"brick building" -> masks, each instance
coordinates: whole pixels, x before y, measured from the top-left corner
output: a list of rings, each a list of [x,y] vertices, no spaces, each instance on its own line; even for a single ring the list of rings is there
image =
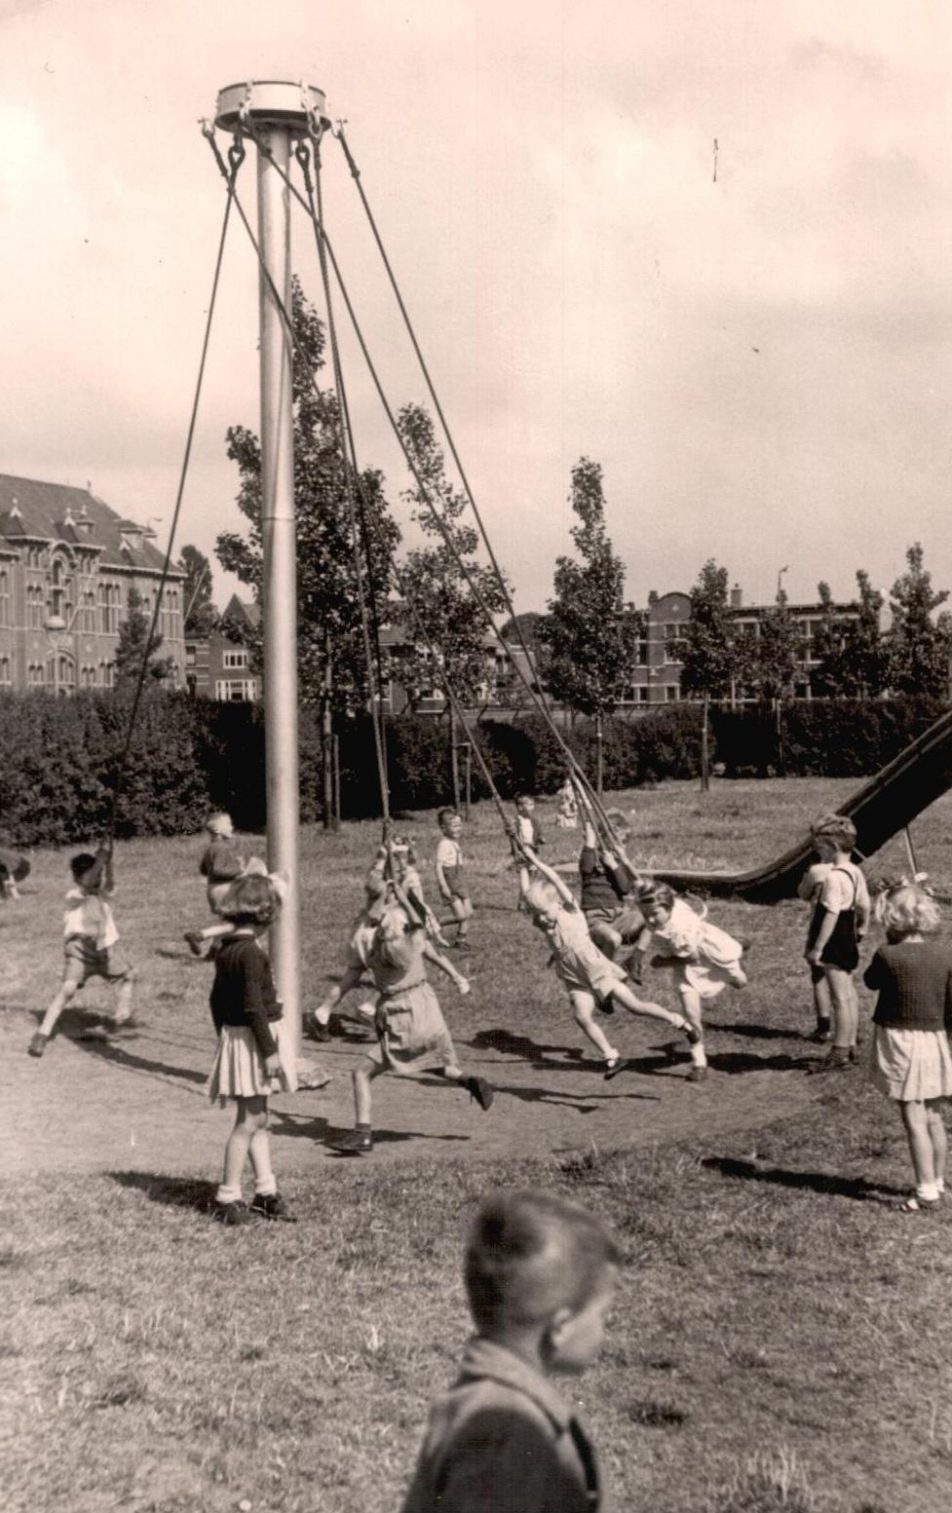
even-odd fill
[[[0,474],[0,689],[23,690],[40,687],[59,694],[71,694],[78,688],[111,688],[120,627],[127,614],[130,590],[138,590],[146,616],[153,614],[165,559],[153,544],[153,531],[121,516],[88,490]],[[172,659],[174,686],[184,686],[185,649],[182,622],[184,573],[177,567],[167,576],[157,628],[163,638],[162,655]]]
[[[262,698],[261,676],[252,671],[249,644],[241,639],[243,630],[250,641],[260,625],[260,609],[254,602],[242,600],[233,594],[222,617],[229,629],[229,635],[216,628],[207,639],[189,639],[186,645],[186,684],[192,694],[229,702],[256,702]]]

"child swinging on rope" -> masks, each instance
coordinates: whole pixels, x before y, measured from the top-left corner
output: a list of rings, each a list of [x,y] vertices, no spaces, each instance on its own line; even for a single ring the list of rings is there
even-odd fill
[[[103,843],[94,854],[81,853],[71,858],[70,869],[74,885],[66,895],[67,910],[64,916],[64,973],[61,987],[47,1008],[40,1026],[32,1038],[28,1050],[32,1057],[42,1057],[63,1009],[90,978],[98,976],[118,988],[118,1001],[112,1025],[118,1027],[131,1021],[134,969],[114,950],[120,938],[109,902],[114,893],[111,843]]]
[[[218,812],[210,815],[203,826],[209,840],[199,864],[199,872],[206,880],[206,893],[209,910],[221,921],[222,906],[233,883],[245,872],[248,865],[235,840],[233,820],[228,813]],[[229,924],[219,922],[200,931],[186,931],[183,936],[195,956],[204,957],[207,945],[213,952],[215,943],[230,932]],[[257,870],[266,871],[262,863]]]
[[[540,860],[530,847],[520,846],[512,831],[510,835],[516,855],[523,858],[520,874],[521,888],[533,923],[547,936],[552,950],[552,964],[568,992],[576,1023],[600,1054],[606,1077],[612,1077],[629,1066],[593,1019],[596,1005],[610,1011],[617,1003],[632,1013],[658,1019],[683,1032],[692,1047],[701,1037],[688,1018],[658,1004],[640,999],[627,981],[623,969],[601,952],[593,940],[584,914],[558,873]],[[530,877],[530,865],[539,876]]]
[[[464,879],[463,860],[460,838],[462,831],[462,819],[453,807],[444,807],[438,811],[437,819],[441,833],[435,856],[435,868],[438,886],[442,898],[449,903],[458,931],[453,945],[462,952],[470,949],[468,938],[469,922],[473,912],[473,905]]]
[[[373,1147],[371,1116],[371,1082],[388,1071],[402,1075],[433,1071],[468,1092],[486,1112],[495,1098],[491,1085],[479,1076],[463,1075],[435,993],[426,978],[425,960],[433,960],[452,976],[459,976],[428,942],[425,928],[393,882],[387,884],[382,913],[366,957],[379,995],[374,1020],[379,1045],[368,1057],[368,1064],[353,1071],[355,1127],[341,1137],[334,1147],[344,1154],[369,1153]]]
[[[702,1004],[716,997],[727,984],[737,989],[744,988],[749,980],[740,962],[745,947],[725,931],[708,921],[705,914],[698,914],[665,883],[648,883],[638,890],[638,901],[645,920],[645,926],[636,944],[639,954],[661,958],[660,965],[670,964],[683,1011],[697,1032],[697,1039],[691,1048],[692,1067],[687,1080],[696,1083],[706,1079],[708,1067],[702,1036]]]

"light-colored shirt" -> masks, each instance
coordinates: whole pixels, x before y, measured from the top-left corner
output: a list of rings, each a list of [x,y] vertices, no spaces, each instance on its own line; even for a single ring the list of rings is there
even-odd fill
[[[460,867],[464,863],[460,843],[447,836],[442,836],[437,846],[435,858],[436,865],[444,869]]]
[[[101,894],[89,894],[77,887],[69,890],[66,896],[68,907],[64,915],[64,935],[66,939],[79,936],[92,940],[97,950],[107,950],[118,941],[119,936],[109,904]]]

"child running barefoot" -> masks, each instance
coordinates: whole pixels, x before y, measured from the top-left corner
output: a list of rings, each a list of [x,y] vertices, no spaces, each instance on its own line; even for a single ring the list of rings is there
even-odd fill
[[[427,940],[425,929],[408,905],[388,898],[368,952],[368,963],[379,995],[375,1020],[379,1046],[368,1056],[369,1065],[354,1070],[355,1128],[336,1141],[336,1149],[344,1153],[364,1153],[372,1151],[371,1082],[388,1071],[401,1075],[430,1071],[447,1079],[468,1092],[485,1112],[491,1107],[495,1092],[486,1080],[462,1072],[435,993],[426,978],[425,961],[430,958],[468,991],[469,986]]]
[[[482,1202],[469,1237],[465,1258],[465,1283],[476,1333],[466,1346],[457,1383],[431,1409],[426,1435],[402,1513],[560,1513],[595,1513],[605,1505],[595,1451],[570,1405],[554,1388],[553,1375],[578,1376],[594,1362],[601,1347],[622,1254],[613,1236],[592,1214],[545,1191],[499,1191]]]
[[[209,839],[199,865],[199,871],[206,880],[206,895],[210,911],[221,921],[222,906],[231,886],[246,871],[246,863],[235,842],[233,821],[227,813],[219,812],[211,814],[205,823],[204,829]],[[214,949],[214,943],[229,933],[230,925],[221,922],[199,931],[186,931],[183,936],[195,956],[204,957],[207,945]]]
[[[70,868],[74,884],[66,896],[67,908],[64,918],[64,974],[60,989],[47,1008],[40,1026],[32,1038],[28,1050],[32,1057],[41,1057],[63,1009],[88,980],[98,976],[119,989],[113,1023],[116,1028],[131,1021],[134,970],[115,950],[119,937],[109,900],[115,895],[111,845],[103,843],[94,854],[82,853],[72,858]]]
[[[809,963],[816,1022],[815,1029],[808,1038],[815,1043],[829,1043],[832,1033],[832,1003],[829,983],[823,967],[815,963]],[[808,868],[798,886],[798,897],[816,907],[820,902],[823,886],[833,865],[828,862],[816,862]]]
[[[297,1085],[296,1069],[268,959],[257,942],[281,908],[280,881],[254,872],[237,879],[219,907],[231,930],[218,949],[209,1006],[220,1040],[208,1085],[209,1099],[236,1103],[236,1122],[226,1145],[223,1177],[215,1198],[215,1218],[230,1227],[248,1222],[253,1214],[271,1220],[291,1219],[272,1171],[268,1122],[268,1095],[275,1090],[294,1091]],[[254,1172],[255,1194],[249,1209],[242,1200],[242,1175],[249,1158]]]
[[[870,915],[870,899],[864,875],[850,858],[856,842],[856,828],[848,817],[838,814],[823,816],[811,828],[814,844],[821,861],[830,865],[830,870],[822,884],[809,929],[805,957],[810,965],[822,968],[829,987],[833,1022],[833,1046],[826,1058],[808,1069],[812,1072],[826,1072],[846,1069],[855,1058],[859,1008],[854,976],[859,960],[859,943],[867,931]]]
[[[652,1002],[638,998],[625,978],[624,970],[601,952],[591,937],[586,919],[574,896],[556,871],[541,861],[531,848],[522,847],[513,838],[514,844],[540,876],[531,879],[528,864],[519,870],[522,889],[532,921],[549,939],[556,973],[566,986],[577,1025],[600,1053],[608,1079],[629,1067],[594,1020],[596,1005],[611,1013],[617,1003],[632,1013],[660,1019],[683,1032],[692,1046],[701,1038],[688,1019]]]
[[[946,1133],[940,1104],[952,1096],[952,1059],[948,1037],[952,1026],[952,952],[924,938],[938,929],[939,911],[935,901],[917,884],[900,884],[877,898],[875,914],[886,930],[887,944],[878,949],[864,975],[865,985],[879,993],[873,1021],[875,1027],[869,1078],[880,1091],[898,1103],[915,1174],[915,1194],[899,1206],[906,1213],[935,1210],[945,1189]]]
[[[666,884],[653,882],[639,889],[638,900],[646,924],[636,946],[640,953],[662,959],[660,964],[671,963],[675,984],[684,1013],[698,1032],[698,1041],[692,1048],[692,1068],[687,1080],[693,1082],[705,1081],[708,1068],[703,1041],[702,1004],[716,997],[727,983],[736,989],[744,988],[749,980],[741,964],[744,947],[726,932],[697,913]]]
[[[435,868],[438,886],[442,898],[449,903],[457,928],[456,938],[453,943],[456,948],[465,951],[470,949],[468,938],[469,922],[474,908],[463,876],[463,858],[460,842],[463,821],[457,811],[449,806],[438,811],[437,819],[442,834],[435,854]]]

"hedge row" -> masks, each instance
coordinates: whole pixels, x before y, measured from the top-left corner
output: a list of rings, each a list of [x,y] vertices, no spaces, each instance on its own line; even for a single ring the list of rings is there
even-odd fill
[[[210,807],[228,808],[242,829],[260,829],[265,821],[264,729],[261,709],[248,705],[222,704],[154,691],[143,698],[119,781],[119,757],[128,737],[129,703],[115,695],[87,693],[61,700],[44,693],[0,694],[0,840],[19,846],[84,842],[104,831],[115,803],[116,834],[183,834],[199,828]],[[713,760],[725,775],[766,774],[865,776],[888,762],[943,711],[941,705],[901,700],[870,703],[813,702],[784,709],[779,739],[775,716],[754,711],[713,711]],[[602,746],[605,787],[613,790],[699,774],[701,713],[696,705],[681,705],[636,718],[606,721]],[[392,809],[396,812],[447,803],[452,797],[449,732],[444,720],[402,717],[388,724],[387,737]],[[478,725],[479,744],[501,794],[508,798],[518,791],[553,794],[565,778],[565,759],[558,740],[539,717],[486,721]],[[368,721],[356,718],[339,729],[342,809],[345,819],[379,814],[374,746]],[[301,816],[304,821],[320,818],[321,746],[316,720],[306,713],[300,723]],[[596,732],[591,722],[581,721],[559,732],[591,777],[596,771]],[[472,796],[486,797],[487,788],[475,759],[472,765]]]

